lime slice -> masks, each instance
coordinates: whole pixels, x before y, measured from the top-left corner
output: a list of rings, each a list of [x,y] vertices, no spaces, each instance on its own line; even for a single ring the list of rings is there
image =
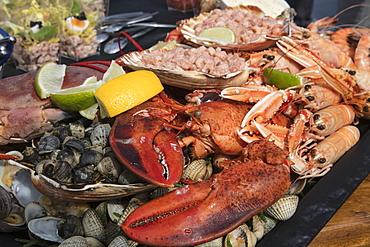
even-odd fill
[[[94,120],[97,112],[98,112],[98,103],[96,103],[94,104],[88,108],[83,110],[81,110],[79,111],[80,115],[90,120]]]
[[[44,99],[49,97],[51,93],[54,93],[60,90],[62,86],[65,73],[66,69],[66,65],[58,64],[57,64],[53,62],[48,62],[44,64],[43,64],[37,72],[35,78],[35,84],[34,82],[35,89],[38,95],[41,99]]]
[[[177,43],[176,41],[172,41],[166,42],[159,41],[158,43],[148,49],[149,50],[159,50],[164,49],[171,50],[176,47]]]
[[[263,74],[264,82],[269,85],[277,87],[279,89],[283,89],[304,84],[307,80],[303,77],[285,72],[269,68],[265,68],[263,72]]]
[[[104,73],[102,81],[104,83],[122,75],[126,73],[120,65],[119,65],[113,60],[110,65],[106,72]]]
[[[95,92],[100,84],[87,84],[61,90],[57,92],[50,95],[51,99],[55,105],[59,108],[63,110],[70,111],[78,111],[86,109],[97,103],[95,96]]]
[[[233,30],[229,28],[225,27],[212,27],[214,28],[209,28],[202,31],[197,37],[199,39],[206,41],[219,42],[217,43],[228,44],[235,43],[236,39],[236,36]]]

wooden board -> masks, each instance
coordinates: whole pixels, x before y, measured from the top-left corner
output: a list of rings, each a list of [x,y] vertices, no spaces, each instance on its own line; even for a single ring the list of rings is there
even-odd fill
[[[359,186],[342,206],[313,240],[308,247],[320,247],[324,246],[328,247],[347,246],[354,246],[358,247],[363,246],[370,246],[370,176],[369,174]]]

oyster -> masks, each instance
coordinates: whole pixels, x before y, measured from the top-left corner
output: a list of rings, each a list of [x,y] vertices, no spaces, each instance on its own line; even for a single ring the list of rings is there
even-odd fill
[[[242,57],[244,65],[240,70],[231,73],[223,74],[212,74],[205,72],[201,72],[190,68],[186,70],[182,68],[173,69],[161,68],[158,66],[150,66],[143,64],[143,57],[154,52],[159,52],[164,55],[169,51],[164,49],[164,50],[155,51],[145,50],[141,52],[131,52],[117,59],[117,61],[125,64],[133,70],[140,70],[144,69],[152,71],[158,76],[162,83],[173,86],[189,90],[202,89],[221,89],[233,86],[241,86],[248,78],[250,73],[256,69],[247,66],[247,61]],[[166,58],[165,64],[169,64]]]
[[[202,13],[199,16],[188,19],[182,27],[181,32],[186,40],[195,44],[210,47],[220,47],[224,49],[231,49],[247,51],[256,51],[265,49],[273,46],[278,39],[285,33],[284,28],[284,18],[274,18],[266,16],[264,12],[258,7],[249,5],[247,6],[239,5],[234,7],[230,7],[223,10],[216,9],[210,12]],[[198,35],[203,28],[209,28],[217,26],[222,26],[231,28],[236,34],[236,39],[235,43],[227,44],[220,43],[216,41],[199,38]],[[242,33],[236,30],[238,28],[242,29]],[[205,25],[201,30],[199,25]],[[247,15],[248,19],[247,20],[243,14]],[[207,24],[202,24],[207,20]]]

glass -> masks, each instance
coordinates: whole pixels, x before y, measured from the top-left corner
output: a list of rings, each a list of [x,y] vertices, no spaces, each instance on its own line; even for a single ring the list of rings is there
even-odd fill
[[[178,11],[184,13],[193,11],[195,15],[199,13],[200,0],[167,0],[167,4],[169,12],[170,11]]]

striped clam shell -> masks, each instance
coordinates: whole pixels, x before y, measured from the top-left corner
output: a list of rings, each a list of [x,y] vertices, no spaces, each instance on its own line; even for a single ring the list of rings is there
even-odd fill
[[[293,216],[298,206],[299,198],[297,195],[285,195],[281,198],[271,206],[264,211],[266,214],[272,217],[277,220],[283,221],[287,220]]]

